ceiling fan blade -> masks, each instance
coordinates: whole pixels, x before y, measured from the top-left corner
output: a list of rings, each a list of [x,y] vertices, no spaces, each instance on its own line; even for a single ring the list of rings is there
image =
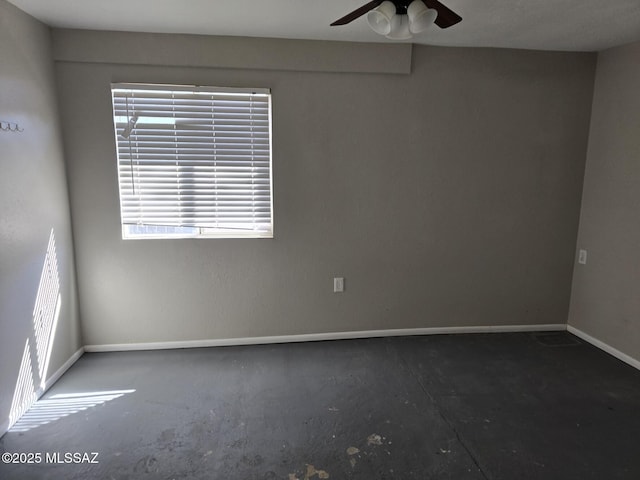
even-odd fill
[[[344,25],[349,23],[382,4],[384,0],[373,0],[339,19],[330,24],[330,26],[335,26]]]
[[[441,28],[447,28],[460,22],[463,18],[444,5],[437,0],[422,0],[428,8],[434,9],[439,13],[434,23]]]

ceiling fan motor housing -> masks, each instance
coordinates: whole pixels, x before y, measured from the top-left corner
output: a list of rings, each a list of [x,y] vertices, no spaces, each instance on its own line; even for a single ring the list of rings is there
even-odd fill
[[[396,8],[396,14],[400,15],[404,15],[408,13],[407,12],[408,7],[412,0],[393,0],[393,2]]]

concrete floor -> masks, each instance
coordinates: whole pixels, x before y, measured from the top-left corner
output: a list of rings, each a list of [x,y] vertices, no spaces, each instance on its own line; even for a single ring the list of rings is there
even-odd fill
[[[640,479],[640,372],[564,332],[544,334],[445,335],[277,345],[141,352],[85,354],[0,443],[0,451],[41,453],[41,463],[26,465],[0,464],[1,479],[145,479],[304,480],[329,479],[584,480]]]

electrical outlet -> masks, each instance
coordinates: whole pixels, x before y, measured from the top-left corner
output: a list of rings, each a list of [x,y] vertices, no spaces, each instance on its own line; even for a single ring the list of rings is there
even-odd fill
[[[344,292],[344,278],[342,277],[334,277],[333,282],[333,289],[334,293],[340,293]]]
[[[587,251],[583,249],[580,249],[579,251],[579,255],[578,260],[579,264],[585,265],[587,262]]]

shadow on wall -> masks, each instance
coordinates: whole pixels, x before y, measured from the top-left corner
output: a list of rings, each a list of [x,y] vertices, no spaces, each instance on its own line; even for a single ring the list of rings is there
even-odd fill
[[[37,292],[33,314],[32,332],[26,339],[20,368],[13,396],[9,417],[9,429],[27,411],[44,391],[47,372],[54,338],[61,305],[60,284],[57,254],[54,232],[52,228],[50,235],[39,285]]]

